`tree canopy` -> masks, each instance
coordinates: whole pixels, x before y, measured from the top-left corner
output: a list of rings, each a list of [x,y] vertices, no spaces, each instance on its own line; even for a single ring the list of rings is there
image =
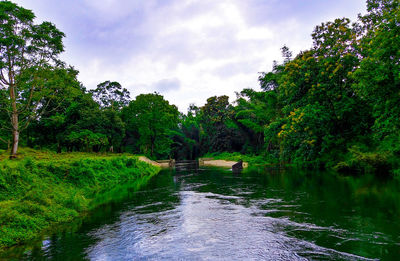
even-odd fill
[[[294,163],[313,167],[332,168],[342,171],[386,170],[400,175],[400,95],[400,52],[400,3],[396,0],[367,0],[367,13],[359,16],[355,23],[345,17],[321,23],[312,32],[313,45],[295,55],[286,45],[281,48],[282,62],[273,61],[273,70],[259,74],[259,89],[246,88],[237,93],[236,100],[230,102],[227,95],[209,97],[203,106],[191,105],[187,113],[181,113],[158,93],[141,94],[131,100],[129,91],[116,81],[109,80],[99,83],[95,89],[89,91],[77,79],[78,71],[59,60],[58,56],[63,50],[63,34],[50,21],[35,25],[33,12],[8,1],[0,1],[0,148],[11,150],[11,155],[15,155],[20,141],[23,146],[46,148],[58,151],[130,152],[144,154],[154,158],[165,158],[194,159],[207,153],[220,152],[238,152],[246,154],[258,155],[270,163]]]
[[[12,133],[12,143],[11,156],[14,157],[17,153],[20,131],[26,128],[35,117],[39,117],[38,111],[43,112],[47,105],[42,98],[48,96],[50,89],[45,87],[47,79],[51,78],[56,66],[62,66],[56,57],[64,50],[62,40],[65,34],[60,31],[51,22],[44,22],[37,25],[33,23],[35,17],[32,11],[23,8],[9,1],[1,1],[0,7],[0,88],[6,92],[7,97],[5,106],[3,108],[9,116],[10,123],[1,127],[10,129]]]
[[[128,106],[123,109],[122,113],[122,117],[127,127],[127,132],[132,143],[134,142],[137,150],[151,157],[157,156],[158,157],[169,157],[171,152],[172,139],[171,135],[171,131],[177,128],[179,113],[176,106],[170,105],[168,101],[164,100],[163,96],[157,93],[151,94],[141,94],[131,101]]]

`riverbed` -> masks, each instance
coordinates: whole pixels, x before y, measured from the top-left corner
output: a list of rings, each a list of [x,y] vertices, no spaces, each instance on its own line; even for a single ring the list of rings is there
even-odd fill
[[[397,181],[367,175],[358,177],[342,176],[334,173],[296,170],[247,169],[242,173],[233,173],[229,169],[184,167],[173,170],[163,170],[138,191],[133,191],[113,202],[99,208],[75,224],[60,228],[28,246],[17,247],[9,251],[2,258],[13,258],[23,260],[294,260],[397,260],[400,256],[400,189]]]

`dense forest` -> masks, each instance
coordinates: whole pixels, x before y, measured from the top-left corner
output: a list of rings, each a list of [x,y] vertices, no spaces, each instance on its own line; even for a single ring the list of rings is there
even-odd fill
[[[81,151],[90,152],[126,152],[146,155],[154,159],[176,158],[181,159],[191,159],[211,153],[222,152],[236,152],[261,157],[266,163],[292,163],[314,168],[333,168],[339,171],[370,171],[400,175],[400,3],[396,0],[367,0],[367,13],[360,16],[355,23],[344,17],[316,26],[312,34],[313,46],[294,57],[287,46],[282,47],[283,63],[274,62],[272,71],[263,73],[259,76],[260,90],[246,89],[237,94],[237,99],[230,104],[228,96],[210,97],[204,106],[198,107],[192,104],[185,115],[158,93],[142,94],[132,99],[128,90],[112,79],[98,84],[96,89],[88,90],[77,78],[78,70],[60,60],[58,56],[64,49],[63,42],[64,34],[48,21],[35,25],[33,12],[8,1],[0,1],[0,149],[9,150],[12,158],[17,155],[18,146],[52,150],[59,152]]]

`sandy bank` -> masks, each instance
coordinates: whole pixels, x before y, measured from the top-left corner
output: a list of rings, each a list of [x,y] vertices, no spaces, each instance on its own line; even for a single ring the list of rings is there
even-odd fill
[[[209,158],[200,158],[199,161],[199,166],[208,166],[223,167],[230,168],[235,164],[238,162],[234,161],[220,160],[216,160]],[[247,162],[243,162],[243,168],[247,168],[248,167],[248,163]]]

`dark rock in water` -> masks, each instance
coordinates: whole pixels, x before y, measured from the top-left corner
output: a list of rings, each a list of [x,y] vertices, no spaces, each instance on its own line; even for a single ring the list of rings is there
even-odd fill
[[[232,166],[232,170],[242,170],[243,168],[243,162],[244,161],[240,160]]]

